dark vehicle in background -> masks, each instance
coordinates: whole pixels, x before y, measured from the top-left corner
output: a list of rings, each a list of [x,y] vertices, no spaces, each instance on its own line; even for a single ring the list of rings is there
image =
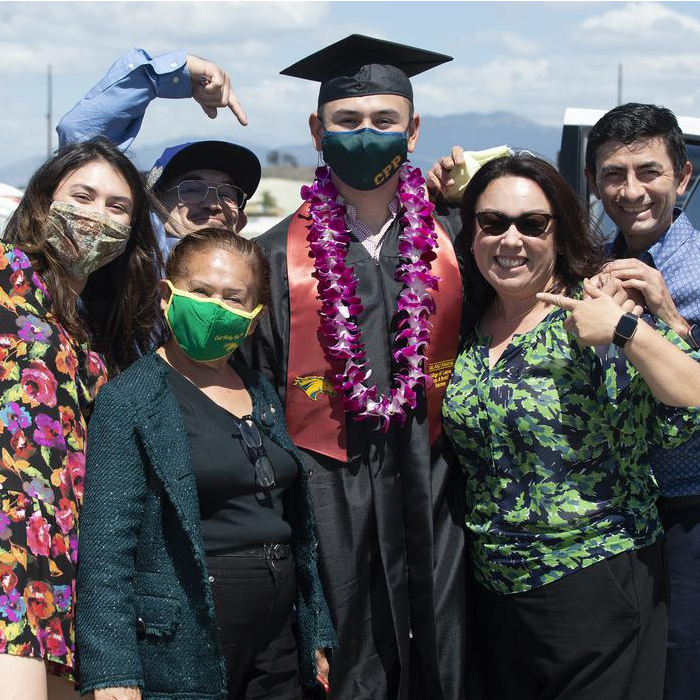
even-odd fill
[[[589,130],[605,114],[605,110],[567,108],[565,112],[561,145],[558,162],[558,168],[584,202],[588,203],[593,225],[598,225],[607,240],[615,234],[614,224],[605,214],[602,206],[590,189],[584,174],[585,164],[585,152]],[[700,118],[677,116],[685,140],[689,159],[693,167],[693,173],[685,194],[677,203],[696,227],[700,227]]]

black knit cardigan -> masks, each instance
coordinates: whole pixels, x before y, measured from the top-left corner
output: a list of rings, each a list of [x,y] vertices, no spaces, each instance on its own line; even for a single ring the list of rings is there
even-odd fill
[[[77,645],[82,692],[109,687],[139,686],[145,700],[225,699],[226,695],[225,669],[216,636],[215,614],[205,561],[196,488],[187,436],[178,403],[167,382],[165,363],[153,353],[142,358],[100,390],[89,424],[84,504],[80,519],[76,617]],[[334,646],[335,636],[317,570],[316,538],[306,473],[300,456],[287,434],[279,398],[260,374],[238,363],[231,362],[251,393],[255,421],[274,442],[291,454],[300,468],[294,508],[289,512],[297,579],[296,624],[302,679],[309,684],[315,683],[315,648]],[[260,420],[264,412],[275,419],[271,427]]]

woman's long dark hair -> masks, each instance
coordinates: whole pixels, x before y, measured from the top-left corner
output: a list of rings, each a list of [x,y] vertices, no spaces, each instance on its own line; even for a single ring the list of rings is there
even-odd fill
[[[569,293],[586,277],[591,277],[599,272],[605,260],[602,237],[591,229],[587,212],[581,204],[576,194],[559,172],[545,160],[532,155],[509,155],[489,161],[479,169],[466,187],[461,203],[461,215],[463,227],[463,250],[459,251],[464,261],[465,308],[464,313],[467,331],[477,322],[495,296],[495,291],[480,273],[471,250],[476,228],[475,212],[478,199],[492,181],[502,177],[522,177],[533,181],[542,189],[557,219],[555,238],[557,250],[554,272],[554,283],[550,291],[554,293]]]
[[[155,203],[136,167],[115,145],[105,138],[96,139],[66,146],[45,162],[31,177],[21,202],[8,222],[4,240],[15,244],[27,253],[35,269],[47,286],[50,297],[50,312],[79,343],[89,341],[92,348],[104,355],[111,374],[124,369],[140,355],[151,348],[154,330],[160,322],[158,286],[159,272],[162,268],[162,258],[149,214]],[[94,161],[103,161],[112,166],[127,182],[131,190],[134,204],[131,222],[132,231],[125,250],[119,257],[92,273],[80,297],[85,313],[79,314],[76,304],[77,299],[69,284],[69,279],[47,239],[47,219],[55,190],[67,175]]]

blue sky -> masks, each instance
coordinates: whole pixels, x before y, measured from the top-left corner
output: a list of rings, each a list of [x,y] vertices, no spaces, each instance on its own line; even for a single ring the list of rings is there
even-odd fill
[[[81,2],[24,2],[0,2],[0,161],[6,163],[46,153],[46,63],[54,64],[54,122],[94,84],[119,55],[135,45],[156,54],[182,48],[218,63],[231,73],[232,83],[249,116],[251,124],[243,130],[228,113],[211,122],[192,100],[161,100],[151,105],[136,145],[178,140],[182,136],[214,137],[273,146],[307,142],[306,120],[315,103],[316,88],[313,84],[278,75],[278,71],[312,51],[352,33],[362,33],[451,54],[456,60],[414,79],[417,112],[438,115],[465,112],[511,111],[540,123],[558,126],[567,106],[607,108],[616,104],[618,62],[624,65],[624,100],[660,102],[682,115],[700,116],[700,2]],[[470,146],[467,133],[462,145]]]

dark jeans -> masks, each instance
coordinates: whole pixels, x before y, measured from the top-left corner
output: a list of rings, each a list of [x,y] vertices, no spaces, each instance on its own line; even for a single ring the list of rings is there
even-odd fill
[[[667,627],[663,550],[661,542],[641,549],[622,553],[582,569],[535,590],[509,595],[500,595],[475,585],[477,629],[481,644],[489,700],[658,700],[662,698]]]
[[[293,558],[277,559],[225,555],[207,558],[207,567],[210,575],[220,642],[227,670],[228,686],[228,700],[299,700],[302,696],[296,642],[293,632],[293,605],[296,587]]]
[[[659,509],[666,533],[666,553],[669,583],[669,628],[664,700],[696,700],[700,695],[700,499],[671,498],[659,500]]]

